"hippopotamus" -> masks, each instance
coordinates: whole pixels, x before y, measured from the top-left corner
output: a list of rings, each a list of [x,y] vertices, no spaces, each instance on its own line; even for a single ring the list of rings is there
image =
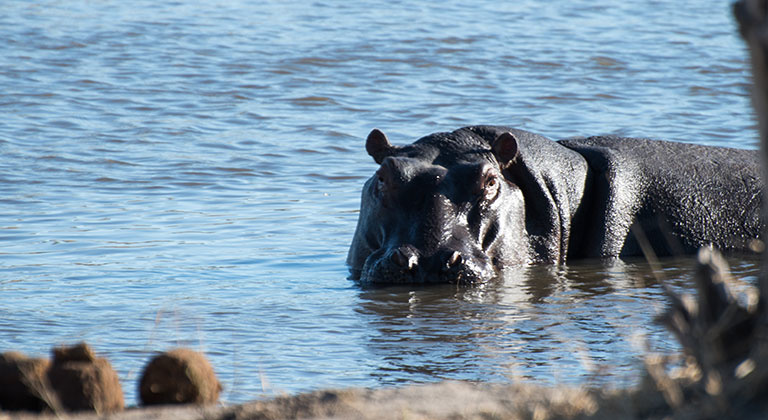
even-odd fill
[[[708,244],[727,252],[746,252],[763,231],[761,170],[757,151],[655,140],[609,136],[581,137],[555,141],[529,131],[501,126],[469,126],[454,131],[431,134],[405,146],[393,146],[384,133],[375,128],[366,139],[366,151],[380,167],[363,187],[359,218],[347,259],[352,279],[368,284],[399,283],[475,283],[497,278],[503,269],[534,264],[563,264],[574,259],[607,259],[647,255],[670,256],[692,253]]]

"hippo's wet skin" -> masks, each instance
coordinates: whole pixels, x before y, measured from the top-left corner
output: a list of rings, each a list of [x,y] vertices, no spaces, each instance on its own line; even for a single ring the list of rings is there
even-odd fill
[[[380,167],[363,187],[361,211],[347,260],[353,278],[365,283],[479,282],[493,278],[502,267],[535,263],[562,263],[573,258],[605,258],[642,255],[641,244],[648,244],[660,256],[690,253],[709,243],[725,251],[743,251],[761,233],[761,176],[757,152],[660,141],[611,137],[577,138],[556,142],[529,132],[505,127],[473,126],[446,133],[434,133],[404,147],[392,146],[382,132],[374,129],[367,138],[366,149]]]

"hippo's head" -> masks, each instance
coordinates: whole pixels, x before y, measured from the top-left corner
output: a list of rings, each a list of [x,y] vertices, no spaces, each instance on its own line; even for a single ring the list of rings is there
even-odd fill
[[[587,172],[586,164],[581,156],[548,139],[525,131],[502,127],[475,126],[463,128],[450,133],[432,134],[406,146],[394,147],[380,130],[372,130],[366,141],[366,149],[380,167],[363,188],[359,220],[347,258],[352,278],[364,283],[477,283],[494,278],[501,268],[543,261],[562,262],[566,255],[571,222],[582,195]]]
[[[449,133],[438,133],[425,137],[410,145],[401,147],[393,146],[381,131],[373,130],[366,140],[366,150],[381,167],[364,185],[358,225],[347,259],[353,278],[365,283],[425,283],[446,282],[473,283],[488,280],[496,276],[500,268],[542,260],[560,261],[567,234],[563,237],[560,227],[558,205],[551,196],[542,204],[537,196],[538,174],[532,177],[524,162],[524,146],[519,139],[537,136],[520,130],[500,130],[495,127],[469,127]],[[556,143],[538,136],[535,141],[546,141],[544,148]],[[537,213],[530,218],[525,215],[532,211]]]

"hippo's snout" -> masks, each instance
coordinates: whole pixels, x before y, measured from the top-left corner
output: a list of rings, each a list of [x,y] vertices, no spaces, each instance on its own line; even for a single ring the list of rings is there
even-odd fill
[[[485,255],[464,250],[448,249],[439,251],[429,256],[422,255],[418,249],[410,245],[400,245],[372,254],[363,269],[360,281],[364,283],[373,284],[436,283],[453,283],[468,284],[490,280],[496,273]]]

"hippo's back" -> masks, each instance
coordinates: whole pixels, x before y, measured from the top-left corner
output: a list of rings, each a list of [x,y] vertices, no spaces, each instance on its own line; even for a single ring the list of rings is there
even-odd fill
[[[614,137],[591,137],[562,140],[561,144],[583,155],[589,164],[592,175],[592,187],[584,202],[589,211],[599,215],[606,227],[603,235],[587,234],[594,256],[623,255],[640,255],[640,241],[646,239],[658,254],[665,255],[691,252],[704,245],[712,244],[723,250],[744,250],[751,240],[758,238],[762,230],[761,212],[762,198],[760,161],[756,151],[654,140]]]

